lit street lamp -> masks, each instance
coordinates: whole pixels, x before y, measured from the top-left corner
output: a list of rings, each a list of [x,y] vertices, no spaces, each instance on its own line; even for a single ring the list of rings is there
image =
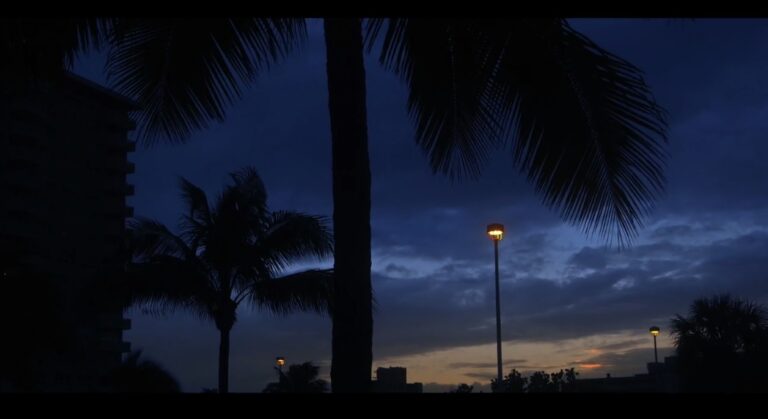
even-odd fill
[[[657,348],[657,344],[656,339],[660,332],[660,331],[659,327],[655,326],[654,326],[649,329],[651,334],[653,335],[654,345],[654,351],[655,363],[658,363]]]
[[[504,226],[501,224],[490,224],[487,228],[487,233],[494,243],[495,265],[495,280],[496,302],[496,317],[497,351],[497,388],[501,390],[503,373],[502,368],[501,330],[500,307],[499,276],[498,249],[498,242],[503,239]]]
[[[282,383],[283,379],[283,375],[282,368],[285,364],[285,358],[280,356],[281,357],[276,357],[276,365],[275,369],[279,372],[278,373],[279,382]]]

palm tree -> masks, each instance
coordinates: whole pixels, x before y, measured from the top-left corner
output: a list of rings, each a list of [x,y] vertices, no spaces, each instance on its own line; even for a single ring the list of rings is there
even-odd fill
[[[369,19],[366,26],[368,51],[380,45],[380,63],[400,75],[409,88],[408,109],[416,128],[416,141],[424,150],[434,171],[456,178],[477,178],[492,152],[507,145],[511,148],[514,165],[534,184],[545,205],[558,211],[565,220],[624,245],[635,236],[664,183],[663,166],[666,123],[663,111],[657,104],[637,67],[603,49],[570,27],[565,19],[408,19]],[[227,106],[240,96],[243,85],[295,47],[305,36],[305,22],[300,19],[122,19],[112,21],[105,37],[96,23],[75,21],[64,45],[80,46],[98,41],[111,45],[107,68],[113,87],[138,101],[144,109],[139,117],[141,138],[150,141],[161,137],[180,142],[212,120],[223,120]],[[326,18],[324,22],[332,141],[333,225],[336,242],[331,376],[334,391],[352,392],[370,389],[373,325],[372,312],[370,210],[371,178],[368,151],[363,20],[356,18]]]
[[[139,360],[141,356],[141,351],[135,351],[127,356],[120,366],[114,370],[109,372],[104,378],[104,383],[107,387],[109,391],[125,393],[176,393],[180,392],[180,387],[178,381],[166,370],[161,366],[153,361],[145,359]]]
[[[762,306],[750,301],[724,294],[695,300],[691,305],[688,317],[677,315],[671,322],[671,332],[674,336],[676,349],[682,374],[684,389],[690,391],[768,391],[768,385],[765,377],[768,372],[768,314]]]
[[[281,314],[298,310],[322,312],[328,309],[332,270],[311,270],[282,275],[290,264],[307,257],[324,258],[332,253],[332,237],[322,217],[287,211],[270,211],[267,207],[267,195],[261,179],[252,167],[231,173],[233,183],[227,186],[214,203],[209,203],[206,193],[185,179],[181,180],[182,193],[188,212],[182,219],[179,235],[173,234],[167,227],[156,221],[140,218],[130,223],[128,233],[134,261],[129,267],[128,293],[131,297],[131,303],[144,305],[154,312],[176,309],[186,310],[213,321],[220,333],[218,390],[222,393],[228,392],[228,371],[230,332],[236,321],[237,308],[244,302]]]
[[[305,363],[291,365],[286,374],[279,370],[279,383],[269,383],[262,392],[266,393],[322,393],[326,392],[327,384],[326,380],[318,379],[319,367],[310,362],[303,362]]]

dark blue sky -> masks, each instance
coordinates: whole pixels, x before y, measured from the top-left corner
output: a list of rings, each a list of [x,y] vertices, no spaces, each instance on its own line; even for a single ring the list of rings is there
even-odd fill
[[[369,129],[373,184],[372,210],[374,287],[378,305],[375,320],[374,366],[400,365],[408,367],[409,379],[430,383],[487,382],[496,372],[491,242],[483,235],[487,222],[503,222],[508,232],[501,246],[504,353],[510,367],[526,370],[576,367],[585,376],[639,374],[652,356],[647,328],[655,323],[667,330],[670,316],[685,312],[692,299],[726,291],[762,302],[768,301],[768,172],[764,163],[768,155],[768,45],[768,20],[613,20],[572,20],[573,25],[601,45],[643,68],[658,101],[669,111],[668,188],[634,247],[621,252],[605,247],[599,239],[588,239],[542,206],[504,151],[491,161],[481,180],[455,184],[430,172],[405,111],[406,90],[395,76],[382,70],[372,55],[367,61]],[[330,142],[322,26],[312,20],[306,45],[262,77],[228,113],[226,121],[194,135],[186,145],[140,147],[131,158],[137,168],[129,181],[136,185],[136,195],[128,200],[139,215],[152,217],[174,227],[182,208],[177,186],[178,176],[184,176],[213,195],[227,182],[227,173],[249,164],[258,169],[268,187],[270,207],[331,215]],[[232,391],[258,391],[275,376],[271,367],[275,356],[285,355],[289,363],[311,360],[321,364],[326,375],[330,353],[330,320],[308,313],[282,318],[261,312],[243,310],[233,333],[231,371]],[[126,338],[174,373],[188,392],[215,386],[218,337],[214,326],[179,313],[159,319],[131,311],[134,323]],[[75,70],[92,80],[106,84],[100,55],[83,58]],[[663,332],[660,352],[668,354],[671,339]]]

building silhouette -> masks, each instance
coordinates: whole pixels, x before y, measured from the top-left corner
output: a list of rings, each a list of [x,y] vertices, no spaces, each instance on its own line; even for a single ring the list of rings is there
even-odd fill
[[[131,345],[123,340],[123,331],[130,328],[130,321],[123,318],[120,297],[111,285],[125,268],[125,218],[133,215],[133,209],[126,205],[126,197],[134,194],[134,187],[127,183],[127,175],[134,172],[134,166],[126,157],[136,148],[127,135],[136,126],[128,114],[138,108],[134,102],[103,87],[70,73],[62,76],[25,87],[5,82],[0,88],[0,217],[0,245],[8,247],[24,244],[15,260],[19,267],[48,275],[56,281],[62,303],[60,316],[73,324],[73,346],[67,351],[55,351],[38,362],[45,367],[39,388],[44,391],[99,391],[101,375],[119,365],[123,353],[129,351]]]
[[[387,368],[379,367],[376,371],[376,380],[372,381],[373,392],[380,393],[423,393],[423,383],[407,383],[407,372],[405,367],[391,367]]]
[[[665,358],[663,363],[658,363],[652,362],[647,364],[648,373],[625,377],[611,377],[609,373],[605,378],[585,379],[580,379],[576,380],[576,391],[581,392],[654,393],[676,393],[680,391],[680,382],[676,356],[670,356]]]

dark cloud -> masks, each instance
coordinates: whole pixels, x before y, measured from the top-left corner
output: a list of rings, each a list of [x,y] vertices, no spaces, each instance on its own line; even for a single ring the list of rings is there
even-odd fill
[[[613,351],[633,348],[639,345],[648,343],[648,339],[630,339],[610,344],[598,346],[595,349],[603,351]]]
[[[664,226],[657,228],[652,232],[650,236],[655,239],[660,239],[679,238],[683,236],[687,236],[694,232],[694,228],[690,225],[681,224],[683,225],[676,225]]]
[[[676,312],[684,311],[693,299],[726,290],[761,301],[767,300],[768,263],[762,255],[768,254],[768,233],[753,232],[736,238],[716,241],[705,245],[678,246],[663,242],[641,246],[618,254],[606,249],[604,259],[616,266],[559,282],[535,277],[519,278],[502,286],[503,327],[502,334],[505,340],[552,341],[633,329],[642,334],[656,319],[670,319]],[[494,342],[492,282],[477,278],[448,280],[445,275],[407,280],[383,279],[378,281],[377,295],[381,304],[377,319],[377,346],[388,356],[427,350]],[[481,297],[472,304],[460,304],[461,296],[468,290],[476,291]]]
[[[591,269],[601,269],[605,267],[607,262],[606,252],[600,249],[588,247],[585,247],[570,257],[568,263],[576,267]]]
[[[456,362],[448,365],[449,368],[472,368],[479,369],[496,368],[498,363],[487,362]],[[528,361],[524,359],[508,359],[503,361],[503,365],[506,366],[510,365],[523,364]]]

